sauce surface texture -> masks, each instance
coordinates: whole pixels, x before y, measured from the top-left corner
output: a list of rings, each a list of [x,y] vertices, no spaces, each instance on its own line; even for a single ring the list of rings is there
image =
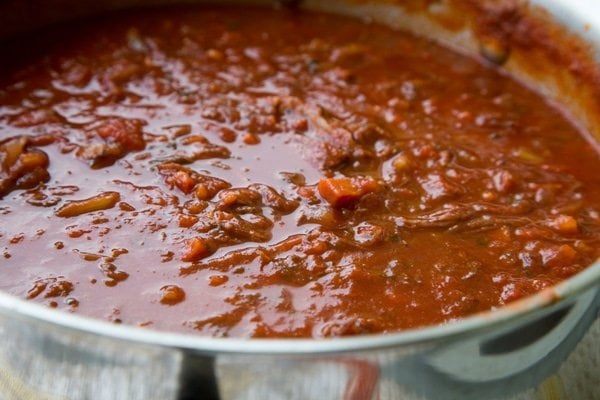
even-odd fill
[[[256,337],[322,337],[394,331],[445,322],[497,307],[551,286],[590,265],[600,256],[600,160],[597,151],[563,115],[537,95],[490,67],[421,39],[380,26],[329,15],[247,8],[177,8],[121,14],[56,31],[47,38],[34,40],[0,78],[0,290],[53,307],[117,323],[217,336]]]

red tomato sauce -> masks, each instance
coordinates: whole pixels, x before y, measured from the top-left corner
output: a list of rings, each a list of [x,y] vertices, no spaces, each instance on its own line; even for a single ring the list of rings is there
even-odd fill
[[[500,306],[549,287],[591,265],[600,255],[600,158],[597,151],[559,110],[491,65],[455,53],[436,44],[377,25],[332,15],[264,9],[187,7],[129,12],[58,28],[23,42],[0,79],[0,290],[52,307],[117,323],[223,337],[322,337],[387,332],[447,322]]]

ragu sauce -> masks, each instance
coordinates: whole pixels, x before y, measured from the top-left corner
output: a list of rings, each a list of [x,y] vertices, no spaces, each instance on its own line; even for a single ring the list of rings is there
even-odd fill
[[[0,84],[0,290],[59,309],[117,323],[221,337],[322,337],[387,332],[446,322],[503,305],[558,283],[593,263],[600,255],[600,158],[596,150],[553,105],[484,62],[459,55],[430,42],[374,24],[323,14],[248,8],[200,8],[188,7],[118,13],[98,20],[64,26],[22,42],[6,61]]]

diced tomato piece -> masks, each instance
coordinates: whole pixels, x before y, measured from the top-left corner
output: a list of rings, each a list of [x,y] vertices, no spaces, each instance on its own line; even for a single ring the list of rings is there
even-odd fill
[[[162,293],[160,301],[161,304],[170,305],[174,305],[179,303],[185,300],[185,291],[181,287],[174,285],[166,285],[161,288],[161,293]]]
[[[198,222],[199,218],[195,216],[182,214],[179,218],[179,226],[183,228],[189,228]]]
[[[195,182],[186,171],[177,171],[175,175],[175,183],[178,188],[184,193],[189,194],[193,189],[195,185]]]
[[[378,183],[373,179],[369,177],[363,178],[353,178],[344,177],[340,178],[327,178],[321,179],[318,185],[319,194],[331,205],[336,208],[344,208],[349,207],[355,204],[365,195],[377,191],[379,187]]]
[[[206,185],[204,184],[198,184],[195,189],[195,194],[197,199],[200,200],[207,200],[210,198],[210,194],[208,189]]]
[[[115,118],[109,120],[97,129],[97,132],[100,137],[106,140],[111,140],[120,144],[128,151],[143,150],[145,147],[145,143],[142,130],[143,122],[138,120],[130,119],[119,119]]]
[[[225,275],[221,275],[223,274],[219,275],[213,275],[209,277],[209,285],[212,286],[218,286],[222,285],[228,281],[230,279]]]
[[[197,261],[209,255],[210,251],[208,246],[206,242],[202,238],[196,237],[187,241],[187,252],[182,256],[181,260],[185,262],[190,262]]]
[[[578,223],[574,217],[566,215],[559,215],[553,220],[549,222],[549,226],[554,230],[559,233],[567,235],[573,234],[577,234],[579,232]]]
[[[577,251],[572,247],[568,245],[564,244],[564,245],[542,249],[540,252],[544,265],[550,268],[559,268],[568,266],[574,263],[577,257]]]

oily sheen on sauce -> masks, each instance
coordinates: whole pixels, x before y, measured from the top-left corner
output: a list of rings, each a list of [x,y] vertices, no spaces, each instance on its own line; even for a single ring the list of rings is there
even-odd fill
[[[254,8],[183,7],[115,14],[101,19],[63,26],[23,41],[0,79],[0,290],[73,313],[155,329],[237,337],[323,337],[395,331],[449,321],[506,304],[568,278],[600,257],[600,156],[558,109],[490,65],[452,52],[433,43],[377,25],[330,15]]]

